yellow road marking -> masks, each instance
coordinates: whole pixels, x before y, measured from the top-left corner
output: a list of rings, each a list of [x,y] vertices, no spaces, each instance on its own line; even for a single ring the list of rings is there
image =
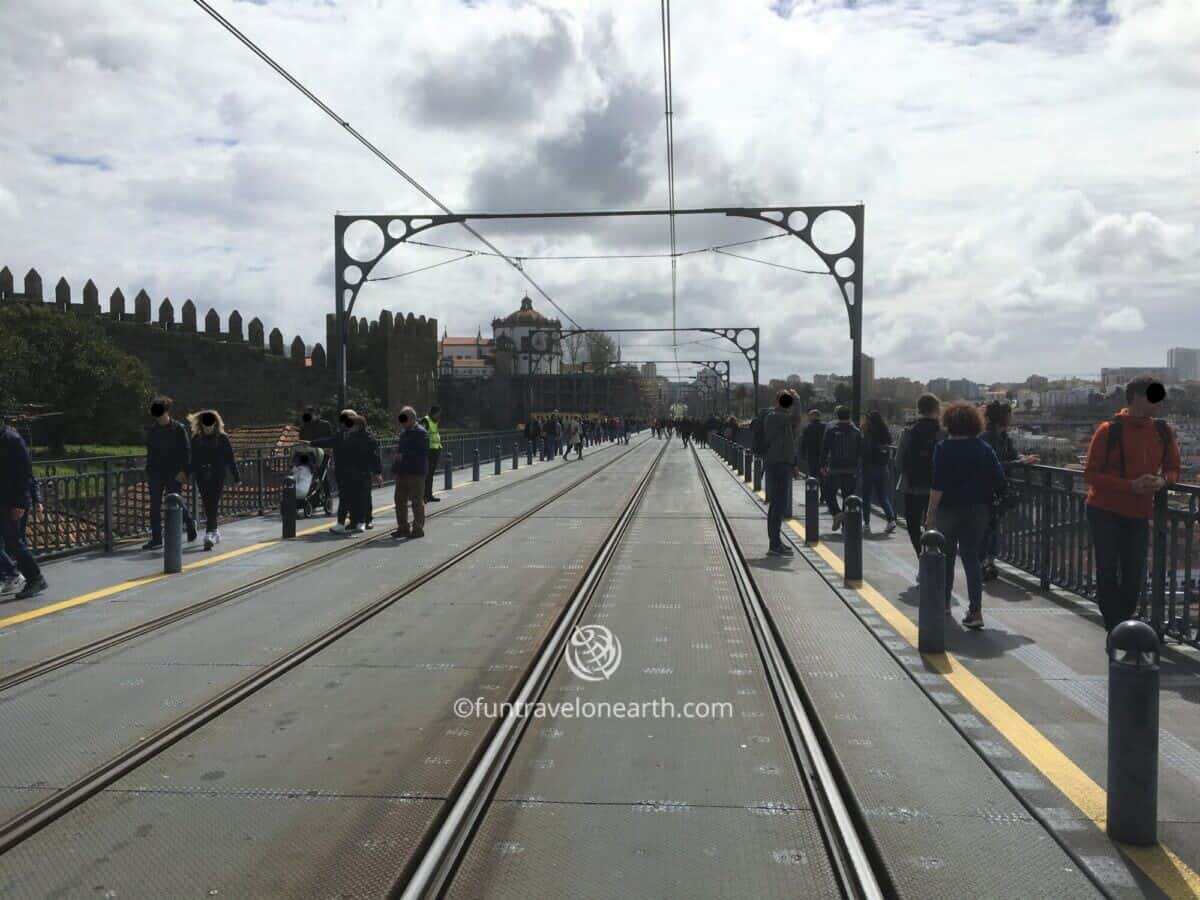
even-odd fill
[[[925,654],[921,656],[954,687],[956,691],[998,731],[1103,832],[1106,825],[1106,792],[1076,764],[951,653]],[[1124,854],[1172,898],[1200,898],[1200,876],[1166,846],[1138,847],[1114,842]],[[918,626],[896,606],[866,581],[853,587],[914,649],[918,647]],[[840,575],[844,572],[843,561],[825,544],[819,542],[811,547]],[[789,520],[786,524],[803,540],[806,533],[799,523]]]
[[[158,582],[172,576],[165,574],[155,574],[125,581],[5,618],[0,619],[0,628],[38,619],[51,614],[106,598],[130,590]],[[196,570],[284,543],[283,537],[251,544],[234,550],[206,556],[202,559],[183,565],[183,572]],[[323,523],[297,532],[296,538],[312,535],[326,529],[327,525]],[[394,503],[372,509],[374,514],[380,514],[394,509]],[[454,485],[450,490],[457,490],[475,482],[467,480]],[[496,475],[481,476],[481,481]],[[446,493],[443,488],[434,493]]]

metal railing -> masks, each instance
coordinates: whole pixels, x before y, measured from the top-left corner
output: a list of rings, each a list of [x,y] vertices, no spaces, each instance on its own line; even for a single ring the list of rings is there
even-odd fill
[[[1096,595],[1095,559],[1086,517],[1086,487],[1081,470],[1015,463],[1006,467],[1020,499],[1003,517],[999,531],[999,560],[1037,577],[1043,588],[1059,587],[1093,600]],[[1176,484],[1155,495],[1147,576],[1139,606],[1139,615],[1165,637],[1200,648],[1200,485]],[[902,506],[895,504],[895,487],[899,476],[893,453],[889,460],[886,485],[895,510],[902,513]],[[741,430],[737,443],[744,447],[750,445],[749,429]],[[718,437],[714,445],[725,455],[728,442]]]
[[[35,555],[43,559],[86,550],[110,551],[122,542],[145,538],[150,532],[150,492],[144,456],[65,461],[81,465],[71,474],[50,474],[36,478],[41,502],[30,512],[26,538]],[[226,520],[258,515],[279,508],[284,478],[292,472],[292,448],[285,450],[265,449],[236,451],[235,457],[242,483],[226,483],[219,506],[220,518]],[[441,468],[448,459],[456,469],[471,467],[476,448],[481,462],[492,462],[500,443],[502,458],[512,455],[514,440],[523,452],[524,440],[520,433],[514,430],[444,436]],[[380,447],[380,462],[385,483],[390,482],[396,442],[388,438]],[[184,487],[183,494],[195,516],[203,513],[195,481]]]

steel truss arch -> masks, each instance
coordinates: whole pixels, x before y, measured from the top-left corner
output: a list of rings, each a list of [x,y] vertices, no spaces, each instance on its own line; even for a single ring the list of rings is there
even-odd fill
[[[335,303],[338,347],[333,348],[337,366],[340,398],[344,405],[346,385],[346,321],[371,271],[391,250],[419,234],[440,226],[490,220],[508,220],[700,215],[721,215],[753,220],[779,229],[804,243],[822,261],[837,284],[848,318],[852,344],[853,416],[857,421],[862,407],[862,331],[864,226],[865,222],[864,205],[724,207],[672,210],[627,210],[500,213],[412,214],[334,214],[335,273]],[[828,214],[845,214],[853,225],[853,237],[840,249],[822,248],[812,233],[819,220]],[[362,258],[352,256],[344,245],[348,228],[360,222],[372,222],[379,230],[381,241]],[[757,406],[759,329],[698,329],[654,329],[660,331],[701,331],[724,337],[738,345],[738,334],[753,330],[753,355],[739,345],[753,370]],[[518,261],[509,261],[514,268],[521,268]]]

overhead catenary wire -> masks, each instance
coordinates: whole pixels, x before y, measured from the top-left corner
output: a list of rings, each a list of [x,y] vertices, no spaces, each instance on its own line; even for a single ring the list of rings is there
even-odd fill
[[[379,282],[393,280],[426,271],[443,266],[469,258],[481,255],[478,251],[466,251],[458,256],[414,269],[392,275],[363,279],[367,282]]]
[[[786,233],[778,233],[727,243],[693,248],[673,253],[621,253],[599,254],[512,254],[511,258],[520,261],[552,261],[630,259],[661,259],[717,252],[724,249],[762,242],[790,236]],[[472,251],[459,247],[439,243],[414,240],[409,240],[406,244],[463,253],[473,253],[490,256],[495,255],[483,250]]]
[[[339,124],[345,131],[446,215],[454,215],[452,211],[405,170],[312,92],[239,29],[217,11],[205,0],[193,0],[200,8],[329,117]],[[519,262],[505,254],[468,222],[458,222],[460,226],[496,255],[507,262],[556,310],[577,327],[581,327],[577,321],[551,298],[543,288],[524,270]]]
[[[668,186],[669,232],[671,259],[672,339],[675,344],[677,337],[677,279],[678,265],[676,237],[674,167],[672,57],[670,21],[670,0],[660,0],[663,56],[664,86],[664,111],[666,138],[666,153]],[[677,374],[679,370],[676,349],[675,353]]]

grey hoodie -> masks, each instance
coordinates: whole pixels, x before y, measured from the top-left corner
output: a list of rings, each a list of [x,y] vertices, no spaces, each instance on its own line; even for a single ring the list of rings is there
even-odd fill
[[[791,411],[776,407],[769,412],[764,421],[766,448],[764,459],[765,465],[780,464],[797,465],[797,453],[793,427],[793,416]]]

